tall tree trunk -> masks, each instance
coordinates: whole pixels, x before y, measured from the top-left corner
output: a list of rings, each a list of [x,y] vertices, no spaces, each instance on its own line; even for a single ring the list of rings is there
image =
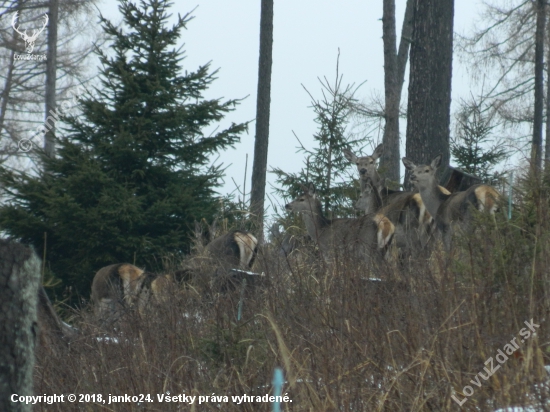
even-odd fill
[[[400,177],[400,152],[399,129],[399,112],[402,89],[412,31],[413,0],[407,0],[405,15],[403,21],[401,39],[398,54],[396,50],[396,33],[395,0],[383,0],[383,26],[385,93],[385,126],[383,140],[385,150],[381,157],[380,164],[381,172],[392,181],[398,182]]]
[[[547,90],[546,88],[546,116],[545,147],[545,156],[544,154],[545,162],[545,172],[547,176],[550,176],[550,63],[550,48],[548,48],[547,58],[546,73],[547,78],[546,81]],[[550,24],[547,24],[547,38],[550,39]]]
[[[449,144],[450,134],[450,118],[452,63],[453,33],[454,0],[416,0],[414,9],[412,42],[410,56],[411,61],[410,72],[409,95],[407,115],[406,156],[416,163],[426,163],[439,154],[443,154],[442,171],[448,165],[450,156]],[[406,188],[412,188],[409,179],[410,172],[406,172],[404,184]]]
[[[256,222],[256,235],[263,240],[263,222],[268,150],[270,110],[270,96],[272,61],[273,31],[273,0],[262,0],[261,5],[260,38],[260,45],[258,79],[255,146],[251,184],[251,190],[250,207],[253,218]]]
[[[32,383],[37,316],[37,300],[40,277],[40,261],[30,249],[20,244],[0,239],[0,259],[2,263],[0,269],[0,411],[31,411],[33,406],[11,401],[12,394],[27,396],[33,395]]]
[[[50,157],[55,156],[55,125],[57,118],[55,114],[56,108],[56,90],[57,42],[58,12],[59,5],[58,0],[49,0],[49,20],[48,25],[47,48],[46,73],[45,104],[45,123],[48,129],[44,139],[44,149],[46,154]]]
[[[384,69],[385,97],[385,125],[383,138],[383,142],[385,150],[381,157],[380,164],[381,172],[388,178],[393,181],[398,181],[400,173],[399,138],[399,97],[397,94],[397,62],[396,39],[395,4],[395,0],[383,0],[383,19]]]
[[[536,4],[537,12],[535,46],[535,82],[534,86],[535,90],[533,129],[532,146],[531,159],[533,171],[538,175],[542,166],[542,145],[544,93],[544,80],[543,76],[544,68],[544,44],[546,17],[545,14],[545,4],[546,0],[537,0]]]
[[[4,134],[5,125],[6,117],[6,113],[8,106],[8,101],[13,84],[13,77],[15,65],[15,53],[16,47],[15,40],[17,35],[14,28],[11,43],[8,43],[8,47],[10,48],[10,53],[8,63],[8,71],[2,92],[0,94],[0,136]],[[21,0],[17,0],[13,12],[21,12]],[[9,134],[6,128],[6,135],[10,135]]]
[[[415,0],[407,0],[405,13],[402,26],[401,37],[397,58],[397,79],[398,95],[400,100],[404,81],[405,71],[409,55],[410,44],[412,40],[414,7]]]

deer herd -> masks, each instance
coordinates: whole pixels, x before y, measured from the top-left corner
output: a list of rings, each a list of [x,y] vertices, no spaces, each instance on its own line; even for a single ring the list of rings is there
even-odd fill
[[[399,259],[416,256],[420,250],[425,250],[440,239],[445,249],[450,252],[453,233],[459,228],[466,230],[471,228],[474,209],[494,215],[498,205],[500,195],[493,187],[483,184],[475,185],[464,191],[451,193],[437,183],[436,172],[441,163],[442,155],[435,157],[430,164],[418,165],[403,157],[403,164],[410,173],[410,180],[416,191],[397,191],[387,188],[377,169],[377,161],[383,153],[383,145],[379,145],[370,156],[359,157],[347,149],[343,151],[345,157],[358,168],[361,195],[354,208],[364,211],[364,215],[357,218],[343,218],[329,219],[323,215],[321,202],[313,185],[302,186],[303,193],[285,206],[288,211],[301,214],[309,236],[316,245],[324,260],[331,261],[333,257],[343,253],[348,258],[367,263],[386,259],[390,247],[398,251]],[[96,315],[103,320],[107,319],[120,308],[136,306],[141,309],[141,303],[151,298],[158,300],[175,284],[172,276],[151,274],[130,264],[115,264],[100,269],[93,279],[92,294]],[[234,230],[222,236],[215,237],[200,250],[218,269],[216,273],[227,273],[230,269],[251,270],[258,248],[258,239],[247,231]],[[200,237],[198,228],[194,232]]]

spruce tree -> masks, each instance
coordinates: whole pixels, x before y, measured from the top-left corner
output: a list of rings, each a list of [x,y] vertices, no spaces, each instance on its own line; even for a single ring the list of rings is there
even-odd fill
[[[219,207],[216,189],[224,172],[220,166],[210,166],[211,156],[221,150],[234,146],[247,124],[231,124],[228,128],[208,134],[220,120],[238,104],[239,100],[204,99],[203,94],[217,74],[206,64],[193,71],[183,71],[184,52],[176,44],[192,16],[179,16],[173,26],[168,25],[170,1],[162,0],[142,0],[137,4],[121,0],[119,9],[123,17],[123,26],[118,28],[101,16],[102,29],[113,40],[110,50],[97,50],[101,62],[100,85],[81,96],[81,115],[64,119],[67,125],[65,136],[57,136],[58,153],[54,159],[39,153],[44,169],[33,173],[17,172],[1,168],[0,181],[12,199],[0,208],[0,228],[12,236],[32,244],[41,255],[45,246],[46,264],[53,276],[61,280],[61,284],[87,299],[94,272],[105,265],[120,262],[130,262],[151,270],[157,269],[154,264],[163,255],[184,253],[189,250],[193,221],[204,219],[211,221]]]
[[[491,111],[491,107],[473,99],[469,101],[463,101],[456,117],[456,137],[451,139],[450,151],[459,168],[465,172],[479,177],[483,182],[496,185],[501,177],[501,173],[494,171],[495,166],[510,156],[503,139],[495,137],[493,131],[499,124],[495,123],[495,112]]]
[[[338,74],[338,65],[334,84],[330,84],[326,78],[320,80],[323,98],[319,100],[314,98],[306,89],[311,98],[311,102],[318,128],[313,137],[316,146],[311,149],[305,147],[300,143],[298,150],[306,155],[303,168],[297,173],[287,173],[277,167],[271,171],[277,175],[276,182],[283,188],[276,188],[275,192],[286,200],[296,197],[302,191],[301,185],[312,182],[316,188],[316,192],[322,203],[324,213],[331,217],[347,217],[356,215],[352,199],[357,197],[357,191],[353,184],[354,170],[343,155],[343,149],[347,148],[356,151],[358,142],[350,139],[350,134],[348,129],[351,117],[355,112],[357,101],[354,96],[358,88],[351,84],[346,85],[342,83],[343,77]]]

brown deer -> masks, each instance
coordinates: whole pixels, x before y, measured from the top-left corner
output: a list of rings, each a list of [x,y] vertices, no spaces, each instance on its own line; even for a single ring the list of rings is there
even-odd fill
[[[474,185],[464,191],[451,194],[446,194],[439,191],[435,174],[441,163],[442,155],[437,155],[429,165],[417,165],[407,158],[402,159],[404,165],[411,173],[410,179],[414,186],[418,189],[423,202],[430,214],[435,217],[435,221],[437,228],[441,234],[446,249],[450,251],[452,235],[453,224],[457,223],[468,227],[471,219],[471,208],[474,207],[480,211],[494,214],[498,207],[500,195],[493,187],[483,184]]]
[[[427,211],[418,193],[404,192],[402,196],[395,196],[392,202],[383,207],[381,196],[371,179],[362,177],[363,187],[361,194],[355,205],[356,210],[364,210],[366,215],[380,213],[387,217],[395,227],[395,231],[393,243],[399,250],[401,254],[426,246],[430,235],[433,230],[434,220]]]
[[[391,202],[395,199],[401,197],[404,193],[408,194],[411,192],[405,192],[397,190],[392,190],[387,188],[383,180],[377,170],[377,161],[384,151],[383,143],[377,146],[372,155],[359,157],[349,150],[344,148],[343,152],[345,157],[352,163],[356,165],[359,173],[361,190],[363,190],[365,185],[366,179],[369,179],[377,190],[382,201],[382,205],[385,205]]]
[[[407,248],[409,250],[425,246],[434,227],[434,220],[427,210],[422,201],[421,197],[418,193],[402,191],[394,191],[385,187],[384,183],[377,170],[376,160],[382,155],[384,150],[383,145],[379,144],[371,156],[358,157],[349,150],[344,150],[345,157],[357,166],[360,176],[361,196],[354,207],[360,210],[365,210],[367,214],[380,212],[390,220],[395,226],[394,242],[399,249]],[[445,188],[437,186],[442,193],[450,194]]]
[[[147,272],[131,264],[122,263],[114,264],[101,268],[95,275],[92,284],[92,299],[96,316],[102,323],[107,322],[112,323],[119,319],[124,310],[137,306],[142,313],[152,295],[158,302],[163,300],[167,290],[175,285],[170,275],[158,275]]]
[[[226,270],[233,269],[238,269],[247,270],[251,269],[256,257],[258,249],[258,241],[256,237],[248,231],[238,230],[233,230],[221,236],[216,236],[217,232],[217,220],[215,220],[212,225],[208,227],[209,235],[212,240],[203,246],[204,239],[202,227],[199,223],[195,222],[195,248],[198,253],[204,255],[217,266]]]
[[[364,216],[358,219],[352,218],[328,219],[323,215],[321,201],[316,197],[314,186],[302,187],[304,193],[284,207],[288,210],[303,215],[308,234],[317,245],[325,257],[331,256],[338,248],[354,252],[367,261],[378,252],[385,252],[391,241],[395,230],[394,226],[386,217],[379,213]]]

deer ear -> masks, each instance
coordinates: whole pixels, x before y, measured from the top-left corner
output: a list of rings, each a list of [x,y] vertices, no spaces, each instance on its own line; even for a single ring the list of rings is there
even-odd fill
[[[431,163],[431,167],[435,169],[436,169],[441,165],[442,159],[442,154],[440,154],[434,158]]]
[[[404,158],[403,156],[402,161],[405,167],[409,170],[413,170],[416,166],[412,161],[405,157]]]
[[[375,160],[379,158],[383,153],[384,152],[384,148],[383,144],[379,144],[376,148],[371,157]]]
[[[346,159],[353,163],[356,163],[357,159],[356,155],[352,153],[349,149],[343,149],[343,153]]]
[[[314,197],[316,192],[315,185],[314,187],[313,183],[309,183],[307,192],[310,196]]]
[[[209,227],[209,231],[210,239],[211,240],[215,239],[218,231],[218,218],[216,217],[213,222]]]

